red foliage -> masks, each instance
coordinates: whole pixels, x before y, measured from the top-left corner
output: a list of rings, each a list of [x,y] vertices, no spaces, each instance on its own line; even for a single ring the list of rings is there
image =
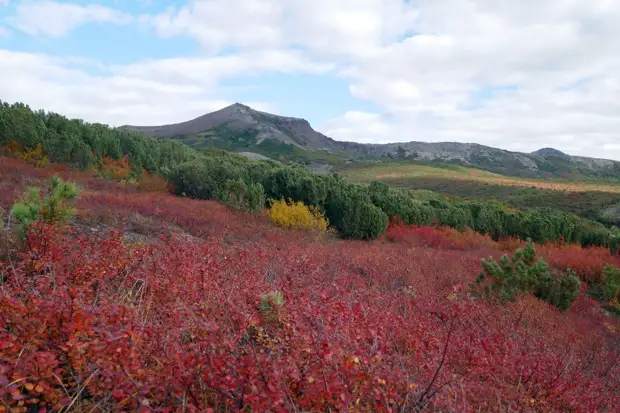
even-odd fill
[[[603,315],[595,302],[581,296],[565,314],[528,295],[504,307],[492,307],[469,296],[466,286],[478,273],[481,252],[454,243],[453,234],[430,228],[400,231],[391,228],[388,235],[404,244],[322,240],[318,242],[299,234],[274,229],[266,219],[243,213],[232,213],[216,203],[184,199],[162,194],[147,194],[82,178],[84,189],[78,207],[84,220],[122,220],[135,213],[166,225],[174,236],[163,235],[143,244],[127,245],[120,230],[76,233],[38,224],[30,234],[26,249],[0,265],[5,280],[0,289],[0,405],[18,409],[36,405],[49,410],[169,412],[174,411],[419,411],[533,411],[612,412],[620,402],[619,324]],[[261,295],[274,290],[283,293],[285,305],[269,316],[258,308]]]
[[[597,247],[583,248],[577,245],[567,245],[550,244],[542,246],[537,246],[537,251],[546,258],[547,262],[552,266],[561,270],[565,270],[569,268],[576,272],[584,281],[593,282],[600,282],[603,270],[606,265],[613,265],[620,268],[620,256],[612,256],[608,248]]]
[[[396,223],[390,225],[384,236],[386,240],[412,246],[422,246],[439,249],[476,250],[487,253],[495,250],[496,255],[502,252],[511,252],[525,245],[524,241],[516,239],[501,240],[496,242],[489,237],[470,230],[460,231],[447,227],[424,227],[408,226],[401,223]],[[589,283],[600,282],[603,270],[606,265],[613,265],[620,268],[620,256],[611,255],[608,248],[598,247],[584,248],[578,245],[572,244],[549,243],[544,245],[535,244],[538,255],[544,258],[552,268],[564,271],[570,268],[578,274],[582,280]]]
[[[383,236],[387,240],[413,246],[425,246],[435,248],[442,247],[453,248],[453,243],[441,231],[433,227],[427,227],[409,226],[401,224],[390,224]]]
[[[475,250],[479,251],[483,250],[497,250],[502,249],[502,243],[496,242],[489,237],[478,233],[468,228],[464,231],[459,231],[449,227],[425,227],[411,226],[401,223],[391,223],[384,235],[384,239],[389,241],[402,243],[413,246],[423,246],[438,249]],[[512,240],[506,240],[506,243],[515,241]]]
[[[270,246],[255,244],[248,248],[227,248],[215,239],[190,243],[165,237],[159,243],[131,247],[124,244],[119,231],[101,239],[59,234],[49,227],[39,225],[15,268],[5,265],[1,270],[8,275],[0,301],[1,382],[5,384],[3,401],[13,408],[23,400],[52,408],[77,403],[80,409],[152,411],[224,409],[238,410],[246,406],[258,411],[327,410],[395,411],[415,408],[475,411],[510,406],[513,410],[610,411],[620,400],[619,366],[612,363],[613,337],[601,331],[594,350],[593,329],[580,336],[571,330],[580,316],[559,317],[549,306],[528,298],[503,310],[470,300],[455,281],[470,274],[474,261],[449,250],[434,256],[395,246],[344,243],[339,250],[318,244],[286,247],[277,252]],[[257,308],[259,295],[274,289],[283,292],[286,302],[275,323],[264,320]],[[455,263],[456,273],[442,281],[439,263]],[[415,294],[402,288],[414,285]]]
[[[103,160],[103,166],[102,171],[105,176],[111,179],[120,180],[126,179],[130,176],[131,172],[131,167],[128,156],[126,155],[117,161],[106,156]]]
[[[17,157],[18,157],[20,152],[21,152],[21,145],[16,141],[11,141],[5,146],[0,146],[0,155],[5,154],[6,156]]]

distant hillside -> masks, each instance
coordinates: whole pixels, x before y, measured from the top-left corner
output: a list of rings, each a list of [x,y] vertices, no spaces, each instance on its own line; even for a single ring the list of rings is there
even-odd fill
[[[620,163],[609,160],[572,156],[552,148],[544,148],[529,154],[503,150],[473,143],[442,142],[438,143],[413,142],[382,144],[365,144],[337,141],[313,129],[306,119],[281,116],[255,110],[243,104],[237,103],[225,108],[182,123],[159,126],[123,126],[122,129],[137,131],[153,137],[176,138],[196,148],[212,147],[240,152],[254,152],[274,159],[304,161],[308,163],[335,163],[347,161],[398,160],[419,163],[439,163],[471,166],[497,173],[518,176],[556,178],[611,178],[620,179]]]

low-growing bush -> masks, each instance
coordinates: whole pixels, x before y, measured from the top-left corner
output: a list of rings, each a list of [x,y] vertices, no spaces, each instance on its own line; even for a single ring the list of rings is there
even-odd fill
[[[271,291],[266,294],[261,294],[260,299],[260,303],[258,308],[260,313],[261,323],[265,326],[278,326],[280,321],[278,316],[285,302],[282,293],[278,291]]]
[[[263,209],[265,205],[265,199],[264,190],[261,184],[247,184],[241,179],[235,179],[226,181],[223,189],[218,193],[218,199],[223,203],[231,208],[238,210],[243,210],[253,212],[257,212]]]
[[[49,163],[48,158],[43,152],[43,148],[41,144],[38,144],[34,149],[23,151],[19,156],[20,160],[34,165],[37,167],[44,167]]]
[[[111,179],[121,181],[128,179],[131,175],[132,171],[128,155],[119,159],[115,159],[107,157],[103,158],[103,164],[100,169],[100,174],[103,178],[107,179]]]
[[[611,255],[609,249],[602,247],[592,247],[584,248],[574,244],[566,244],[548,243],[548,244],[537,246],[538,255],[544,256],[546,261],[553,267],[561,271],[565,271],[569,268],[577,273],[580,279],[590,284],[598,283],[602,283],[602,275],[606,265],[613,264],[618,265],[620,261],[617,257]]]
[[[568,309],[572,303],[577,298],[580,288],[580,281],[576,274],[568,268],[566,274],[550,273],[548,264],[541,258],[537,258],[536,251],[532,243],[528,243],[524,249],[517,249],[511,260],[506,254],[502,256],[499,263],[491,257],[487,260],[482,259],[483,270],[477,278],[475,290],[480,294],[486,296],[489,300],[502,303],[509,301],[515,301],[519,294],[532,293],[538,298],[555,306],[562,311]]]
[[[384,232],[387,227],[387,217],[382,210],[369,203],[361,203],[351,202],[346,205],[343,213],[343,217],[338,226],[339,229],[345,238],[360,239],[375,239]]]
[[[170,185],[166,179],[162,176],[157,174],[151,173],[144,171],[142,175],[139,179],[137,185],[137,189],[142,191],[155,192],[166,193],[170,192]]]
[[[602,279],[602,287],[604,298],[607,302],[620,299],[620,269],[610,265],[609,265],[604,268]]]
[[[291,229],[309,231],[326,231],[328,222],[323,213],[313,206],[307,206],[300,201],[296,202],[289,200],[288,202],[284,200],[276,200],[271,202],[271,206],[269,210],[269,214],[273,222],[282,227],[287,229]]]
[[[69,182],[65,182],[57,177],[52,177],[49,182],[49,187],[46,196],[41,198],[41,192],[39,188],[32,187],[28,188],[21,201],[15,204],[10,212],[18,223],[20,236],[24,236],[30,226],[35,222],[41,219],[45,222],[49,224],[63,222],[69,217],[75,214],[75,209],[68,201],[75,199],[78,195],[78,190],[76,184]]]
[[[361,188],[351,184],[341,184],[333,186],[330,190],[326,203],[326,214],[335,228],[346,238],[367,240],[368,239],[375,239],[386,230],[388,222],[388,218],[382,209],[370,202],[369,195]]]
[[[447,249],[466,250],[499,249],[503,249],[500,243],[493,240],[487,235],[483,235],[469,228],[461,231],[445,226],[437,227],[408,225],[399,220],[393,220],[390,223],[384,237],[386,240],[405,244]]]
[[[408,225],[396,220],[391,222],[384,234],[383,239],[392,242],[400,243],[410,246],[422,246],[434,248],[444,248],[449,249],[453,248],[453,243],[441,232],[441,228],[437,228],[428,226],[421,227],[413,225]]]

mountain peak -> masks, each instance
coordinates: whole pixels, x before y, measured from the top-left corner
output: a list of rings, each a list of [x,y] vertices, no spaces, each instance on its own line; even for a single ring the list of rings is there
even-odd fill
[[[250,107],[239,102],[236,102],[232,104],[223,108],[218,111],[214,112],[213,113],[222,112],[239,112],[243,113],[254,112],[255,110]],[[204,116],[208,116],[212,113],[207,113],[208,114],[202,115]]]
[[[409,160],[419,162],[434,162],[473,166],[497,173],[512,175],[541,177],[549,175],[567,177],[578,175],[583,176],[615,177],[620,164],[612,161],[570,156],[554,148],[546,147],[530,153],[511,152],[478,144],[451,142],[428,143],[415,141],[385,144],[366,144],[336,141],[314,130],[308,121],[302,118],[283,116],[257,110],[240,102],[236,102],[219,110],[182,123],[157,126],[127,126],[122,129],[137,131],[153,137],[176,138],[198,148],[214,147],[244,152],[266,153],[298,160],[319,159],[325,163],[325,153],[309,154],[317,150],[331,152],[344,158],[379,159],[387,158]],[[282,145],[292,145],[293,149]],[[546,169],[540,169],[543,163]]]
[[[556,149],[548,147],[544,148],[542,148],[532,153],[533,155],[537,155],[543,157],[553,156],[560,157],[568,157],[568,155]]]

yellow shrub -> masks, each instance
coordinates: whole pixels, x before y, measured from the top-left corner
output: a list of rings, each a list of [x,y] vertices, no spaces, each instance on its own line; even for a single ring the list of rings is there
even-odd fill
[[[290,229],[310,231],[314,230],[325,231],[328,226],[328,222],[323,213],[313,206],[308,207],[301,202],[297,202],[281,200],[272,201],[269,214],[273,222],[284,228]]]
[[[48,157],[43,153],[43,149],[40,143],[37,147],[31,150],[27,150],[20,154],[20,159],[24,162],[33,164],[37,167],[43,167],[47,166],[48,162]]]

